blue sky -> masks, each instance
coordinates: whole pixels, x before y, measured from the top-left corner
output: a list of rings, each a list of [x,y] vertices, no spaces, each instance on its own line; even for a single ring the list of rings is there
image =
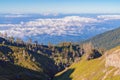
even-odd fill
[[[56,13],[120,13],[120,0],[0,0],[0,13],[43,13],[47,12]]]

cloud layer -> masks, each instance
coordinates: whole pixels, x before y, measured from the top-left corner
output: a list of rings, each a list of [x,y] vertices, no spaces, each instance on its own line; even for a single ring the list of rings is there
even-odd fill
[[[68,16],[61,18],[52,18],[42,19],[42,18],[27,22],[21,22],[18,24],[0,24],[0,32],[5,33],[3,32],[7,32],[10,36],[21,37],[28,36],[32,36],[30,35],[34,36],[42,34],[54,35],[58,36],[63,35],[72,35],[77,36],[75,35],[83,34],[83,31],[84,29],[93,30],[95,29],[93,25],[98,24],[96,23],[100,23],[106,20],[111,20],[120,19],[120,15],[100,15],[95,18],[89,17],[72,16]],[[26,15],[17,15],[13,16],[14,15],[10,16],[5,16],[8,17],[21,17]],[[100,28],[103,29],[103,27]]]
[[[120,15],[100,15],[96,17],[103,20],[111,20],[120,19]]]
[[[4,28],[4,32],[9,32],[7,33],[15,36],[21,35],[22,38],[22,36],[37,35],[42,34],[57,35],[67,35],[67,34],[71,35],[75,35],[77,30],[77,33],[81,33],[82,29],[87,25],[89,25],[93,23],[98,22],[97,20],[93,18],[89,18],[76,16],[67,16],[67,17],[55,19],[37,19],[33,21],[25,22],[27,23],[22,22],[19,24],[0,24],[0,28],[2,28],[2,27]],[[9,27],[9,29],[7,28],[4,27],[8,27]]]
[[[28,17],[28,15],[22,14],[7,14],[9,15],[4,15],[5,18],[17,18],[24,17]]]

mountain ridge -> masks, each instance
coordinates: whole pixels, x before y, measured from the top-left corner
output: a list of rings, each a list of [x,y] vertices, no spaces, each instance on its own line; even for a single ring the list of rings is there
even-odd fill
[[[72,64],[70,67],[60,73],[56,74],[54,79],[52,80],[119,80],[120,78],[120,74],[119,72],[120,70],[118,66],[120,66],[120,64],[117,63],[119,63],[114,56],[112,57],[110,56],[115,54],[113,53],[119,50],[117,49],[120,49],[120,46],[119,46],[117,47],[116,47],[107,51],[102,57],[96,59],[88,60],[90,61],[85,60],[85,56],[82,57],[81,61],[80,61],[77,63]],[[116,53],[116,56],[118,56],[120,55]],[[111,59],[113,60],[111,63]]]
[[[83,43],[90,42],[96,47],[107,49],[110,49],[115,47],[116,46],[120,45],[120,35],[119,37],[120,33],[120,27],[115,29],[114,29],[103,33],[95,36],[95,37],[90,38],[90,39],[83,41]]]

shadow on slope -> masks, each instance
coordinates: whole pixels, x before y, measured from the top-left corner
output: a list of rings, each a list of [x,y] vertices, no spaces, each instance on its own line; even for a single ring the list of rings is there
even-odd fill
[[[75,69],[69,69],[60,75],[55,77],[53,80],[71,80],[73,79],[69,76],[74,72]]]
[[[35,71],[21,67],[13,64],[12,63],[0,60],[0,80],[48,80],[48,78],[44,73]]]
[[[47,74],[50,78],[53,78],[56,73],[58,72],[58,68],[55,64],[55,61],[54,61],[50,58],[41,54],[38,54],[34,52],[30,51],[28,51],[29,54],[33,54],[32,55],[35,59],[35,63],[37,63],[37,67],[38,66],[43,69],[43,72]]]
[[[12,53],[13,53],[12,49],[7,46],[0,46],[0,51],[5,54]]]

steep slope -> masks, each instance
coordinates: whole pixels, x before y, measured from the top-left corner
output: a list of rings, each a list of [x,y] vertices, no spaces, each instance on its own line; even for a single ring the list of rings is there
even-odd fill
[[[120,28],[116,28],[118,29],[111,30],[104,33],[98,35],[92,38],[82,42],[91,42],[96,46],[94,47],[98,47],[106,49],[110,49],[115,47],[116,46],[120,45]]]
[[[0,77],[7,79],[15,78],[17,80],[17,79],[14,77],[19,76],[18,80],[23,80],[25,79],[21,76],[22,75],[24,75],[28,78],[26,80],[32,80],[31,77],[28,77],[26,76],[28,75],[32,75],[32,77],[33,78],[34,76],[34,79],[32,79],[33,80],[35,79],[35,80],[39,79],[40,80],[51,80],[57,72],[63,70],[64,68],[69,66],[74,62],[79,60],[81,56],[80,52],[81,52],[80,46],[78,45],[74,45],[69,42],[62,43],[56,46],[52,45],[53,44],[46,45],[42,45],[35,43],[30,42],[28,43],[23,42],[21,39],[19,39],[16,41],[8,37],[9,38],[3,39],[5,38],[0,38],[0,60],[3,62],[8,63],[12,66],[11,67],[10,69],[9,66],[4,67],[1,69],[0,70],[13,72],[10,74],[0,72],[3,76]],[[16,66],[20,67],[20,68],[20,71],[16,72],[13,71],[17,71],[17,67]],[[25,69],[24,68],[28,70],[28,71],[25,71],[25,72],[22,70],[21,69]],[[29,73],[29,69],[31,71],[33,72]],[[12,75],[12,77],[8,76],[11,75]],[[11,69],[14,68],[14,70]],[[8,78],[6,77],[7,75],[8,77]],[[38,76],[40,77],[35,77]],[[6,63],[5,65],[7,65]],[[20,76],[19,75],[20,73]]]
[[[6,80],[49,80],[47,79],[52,78],[57,71],[57,66],[55,65],[53,60],[48,57],[41,54],[36,53],[31,51],[26,51],[24,47],[19,47],[4,45],[0,45],[0,80],[2,80],[2,78]],[[48,66],[49,64],[49,68]]]
[[[61,72],[55,75],[57,76],[52,80],[119,80],[120,78],[120,64],[118,64],[120,60],[120,59],[115,57],[118,56],[119,58],[120,54],[120,47],[115,47],[117,48],[114,48],[108,51],[101,57],[96,59],[90,60],[89,61],[85,60],[85,56],[83,56],[80,62],[72,64],[71,66],[62,72]]]

